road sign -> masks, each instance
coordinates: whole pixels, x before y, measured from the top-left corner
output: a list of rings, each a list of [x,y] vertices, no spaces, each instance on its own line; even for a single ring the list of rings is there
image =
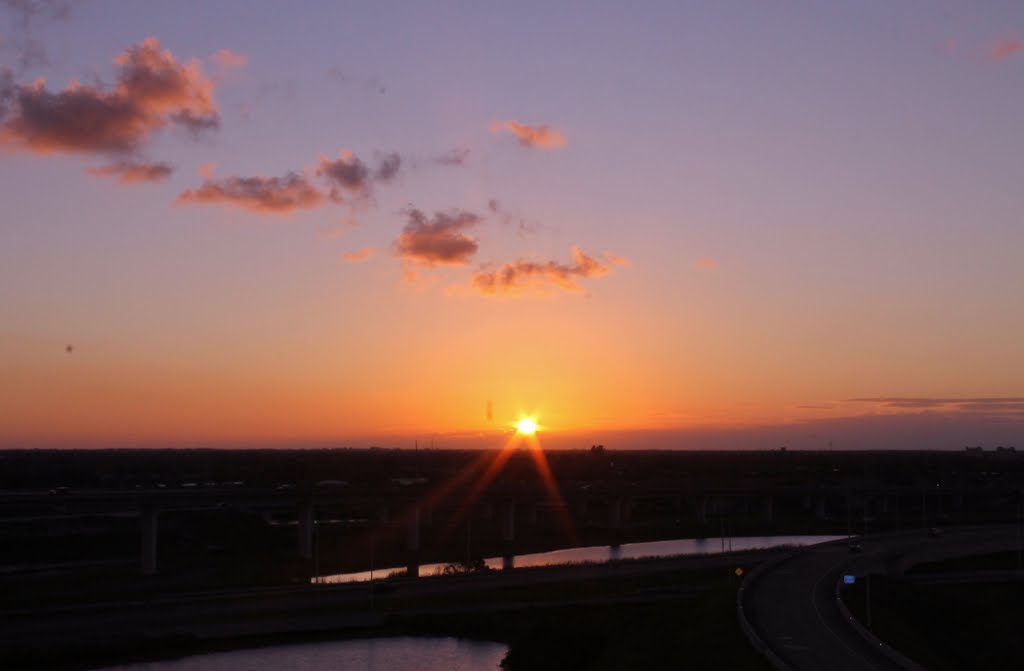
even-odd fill
[[[854,575],[850,575],[848,574],[843,576],[843,580],[844,584],[850,585],[855,584],[856,579]]]
[[[743,569],[738,567],[737,567],[734,572],[737,577],[739,577],[743,575]]]

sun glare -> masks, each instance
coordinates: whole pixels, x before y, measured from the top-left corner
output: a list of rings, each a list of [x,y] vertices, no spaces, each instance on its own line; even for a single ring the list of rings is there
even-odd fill
[[[537,432],[537,426],[535,421],[530,418],[522,418],[517,424],[517,432],[524,435],[531,435]]]

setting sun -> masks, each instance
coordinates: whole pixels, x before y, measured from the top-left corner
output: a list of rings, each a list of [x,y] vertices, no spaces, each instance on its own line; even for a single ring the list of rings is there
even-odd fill
[[[533,435],[537,430],[537,424],[532,418],[522,418],[517,424],[517,429],[518,433],[526,435]]]

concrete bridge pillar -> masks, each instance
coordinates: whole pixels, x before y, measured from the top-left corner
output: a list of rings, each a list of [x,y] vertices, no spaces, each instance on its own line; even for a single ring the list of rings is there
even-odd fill
[[[314,541],[313,536],[315,528],[315,510],[312,501],[305,501],[300,504],[298,511],[298,554],[303,559],[311,559],[313,556],[313,545]]]
[[[608,520],[608,526],[613,529],[619,529],[622,527],[623,519],[623,500],[620,498],[616,498],[609,501],[608,510],[609,519]]]
[[[771,494],[766,496],[762,497],[761,502],[760,516],[763,521],[772,522],[774,519],[774,498]]]
[[[145,575],[155,575],[157,571],[158,527],[159,509],[154,506],[145,506],[141,512],[141,572]]]
[[[501,536],[503,541],[508,542],[514,541],[515,537],[515,503],[511,501],[503,503],[501,510]]]
[[[708,502],[708,497],[699,497],[695,503],[695,509],[696,519],[699,524],[707,524]]]
[[[412,509],[407,519],[406,525],[406,546],[409,551],[415,552],[419,550],[420,546],[420,506],[418,503],[413,505]]]
[[[827,518],[827,497],[823,496],[814,496],[814,513],[816,518],[823,520]]]

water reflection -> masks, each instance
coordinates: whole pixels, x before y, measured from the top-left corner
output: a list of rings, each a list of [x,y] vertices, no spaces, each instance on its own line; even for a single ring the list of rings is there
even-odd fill
[[[250,649],[194,656],[175,660],[110,667],[106,671],[387,671],[494,671],[507,651],[506,644],[450,638],[395,637],[311,643]]]
[[[602,562],[649,557],[666,557],[711,554],[717,554],[728,550],[739,551],[787,546],[803,546],[834,540],[842,536],[816,535],[795,535],[791,536],[765,536],[735,537],[727,539],[682,539],[636,543],[608,546],[592,546],[485,559],[486,565],[493,569],[506,569],[556,565],[569,563]],[[371,571],[322,576],[313,580],[322,583],[335,583],[367,581],[371,579]],[[424,564],[419,567],[419,575],[433,575],[443,571],[445,564]],[[404,568],[375,569],[372,578],[377,579],[406,572]]]

